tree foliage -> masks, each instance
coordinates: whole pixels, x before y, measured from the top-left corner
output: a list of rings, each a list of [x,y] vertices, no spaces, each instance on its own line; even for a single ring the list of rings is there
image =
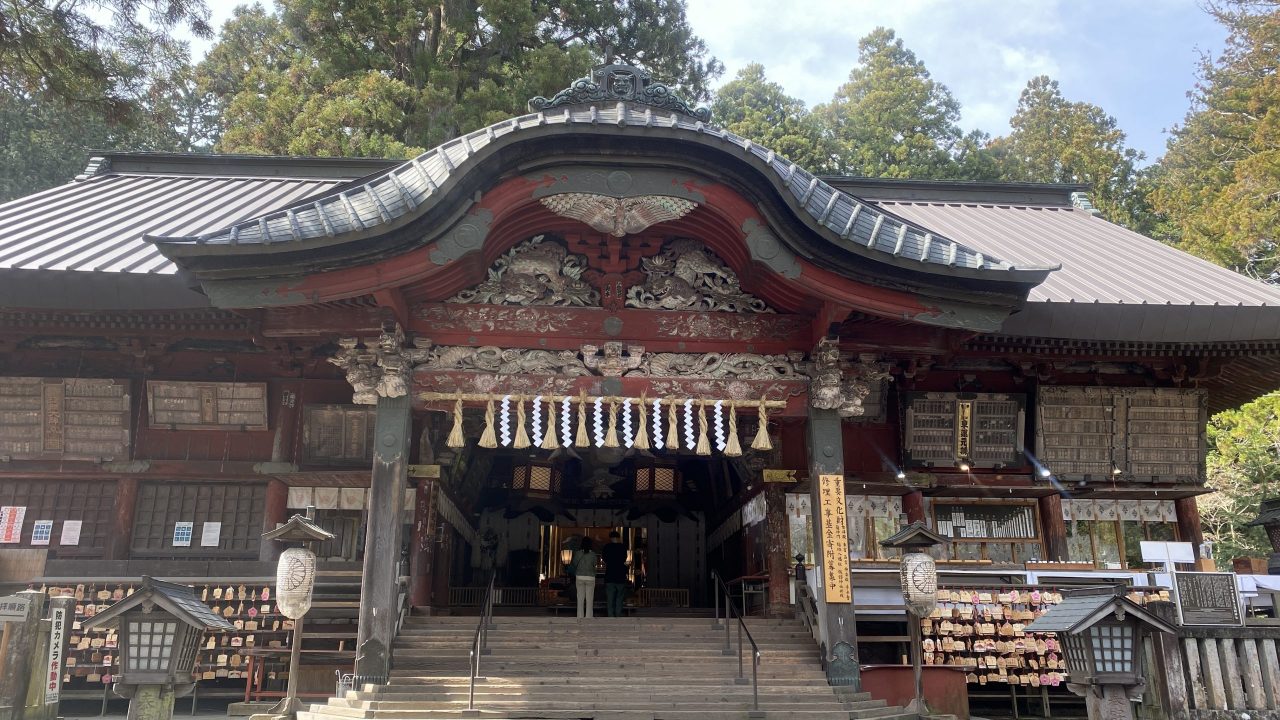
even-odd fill
[[[199,70],[200,82],[221,115],[219,150],[283,154],[406,156],[474,129],[524,112],[527,98],[559,90],[600,62],[615,61],[638,65],[671,82],[697,100],[709,97],[708,85],[723,69],[688,26],[683,0],[628,0],[611,4],[583,0],[555,3],[503,0],[482,4],[403,0],[279,0],[279,15],[256,7],[240,9],[223,30],[217,44]]]
[[[1016,112],[1010,121],[1012,132],[993,143],[1002,179],[1014,181],[1064,183],[1085,183],[1091,187],[1091,199],[1109,220],[1132,226],[1135,215],[1136,164],[1143,159],[1143,154],[1125,145],[1125,135],[1114,118],[1099,107],[1090,103],[1069,101],[1062,95],[1058,82],[1046,76],[1040,76],[1031,80],[1021,94]]]
[[[187,46],[173,39],[169,32],[181,25],[197,33],[206,32],[204,4],[196,0],[141,2],[137,0],[73,0],[55,3],[0,0],[0,200],[16,197],[67,181],[83,168],[87,149],[189,150],[203,142],[208,123],[190,67]]]
[[[836,154],[835,144],[824,130],[819,120],[807,110],[802,101],[787,95],[780,84],[767,80],[763,65],[752,63],[740,70],[735,78],[719,88],[711,108],[713,123],[772,150],[812,172],[824,172],[831,168]]]
[[[838,148],[834,170],[843,174],[895,178],[946,178],[955,175],[955,160],[952,154],[964,135],[959,127],[959,104],[944,85],[933,80],[925,66],[891,29],[878,28],[859,41],[859,64],[850,72],[849,80],[837,90],[831,102],[814,109]]]
[[[1220,413],[1211,420],[1208,429],[1210,452],[1208,458],[1209,486],[1217,492],[1200,499],[1199,504],[1207,538],[1215,542],[1215,558],[1229,568],[1231,558],[1244,556],[1265,557],[1270,554],[1270,546],[1261,528],[1246,527],[1246,522],[1256,516],[1260,500],[1280,496],[1280,393],[1272,393],[1236,409]]]
[[[1225,47],[1220,55],[1203,57],[1197,83],[1191,92],[1192,106],[1182,124],[1173,130],[1167,153],[1161,161],[1151,197],[1154,208],[1161,214],[1167,239],[1186,251],[1272,282],[1279,278],[1280,254],[1276,244],[1280,225],[1280,74],[1280,4],[1272,0],[1227,0],[1207,6],[1210,13],[1229,30]]]

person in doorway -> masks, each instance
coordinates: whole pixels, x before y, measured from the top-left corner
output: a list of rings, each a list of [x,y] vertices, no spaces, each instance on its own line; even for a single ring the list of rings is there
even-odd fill
[[[593,544],[590,538],[583,537],[578,550],[574,556],[571,565],[575,579],[575,585],[577,597],[577,618],[594,618],[594,596],[596,580],[596,569],[600,555],[593,551]]]
[[[627,551],[620,539],[620,534],[616,531],[612,531],[609,536],[610,542],[603,547],[601,554],[605,564],[606,601],[607,615],[611,617],[622,617],[623,604],[627,591]]]

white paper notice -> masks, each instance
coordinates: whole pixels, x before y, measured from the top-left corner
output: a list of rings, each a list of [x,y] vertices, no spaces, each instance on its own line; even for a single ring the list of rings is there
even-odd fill
[[[21,539],[21,532],[26,509],[26,506],[2,506],[0,510],[0,543],[9,544],[19,543]]]
[[[221,522],[203,522],[200,544],[203,547],[217,547],[220,543],[220,536]]]
[[[66,546],[75,546],[79,545],[82,526],[82,520],[64,520],[62,526],[60,544]]]

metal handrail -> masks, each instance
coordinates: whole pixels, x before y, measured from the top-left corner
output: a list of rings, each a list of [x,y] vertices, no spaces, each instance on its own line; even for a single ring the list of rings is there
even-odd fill
[[[725,610],[724,619],[725,639],[724,654],[728,655],[733,653],[731,645],[728,619],[731,612],[738,623],[738,673],[737,684],[745,684],[743,660],[743,638],[744,634],[752,649],[752,675],[751,680],[753,692],[753,711],[759,711],[758,670],[762,656],[757,643],[751,635],[742,616],[734,605],[731,594],[726,584],[716,571],[712,571],[711,575],[716,588],[712,590],[715,598],[716,627],[720,627],[720,597],[723,593]]]
[[[488,654],[487,643],[488,632],[491,628],[491,622],[495,596],[494,592],[496,576],[496,569],[489,576],[484,598],[481,604],[480,620],[476,628],[470,653],[470,669],[468,711],[475,711],[474,696],[475,684],[480,672],[480,662],[483,655]]]

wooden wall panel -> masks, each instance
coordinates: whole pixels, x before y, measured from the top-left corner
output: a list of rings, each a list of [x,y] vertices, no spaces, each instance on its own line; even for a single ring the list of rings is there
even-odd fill
[[[129,455],[129,381],[109,379],[8,377],[0,379],[0,454],[16,459],[56,458],[98,460],[126,460]]]

